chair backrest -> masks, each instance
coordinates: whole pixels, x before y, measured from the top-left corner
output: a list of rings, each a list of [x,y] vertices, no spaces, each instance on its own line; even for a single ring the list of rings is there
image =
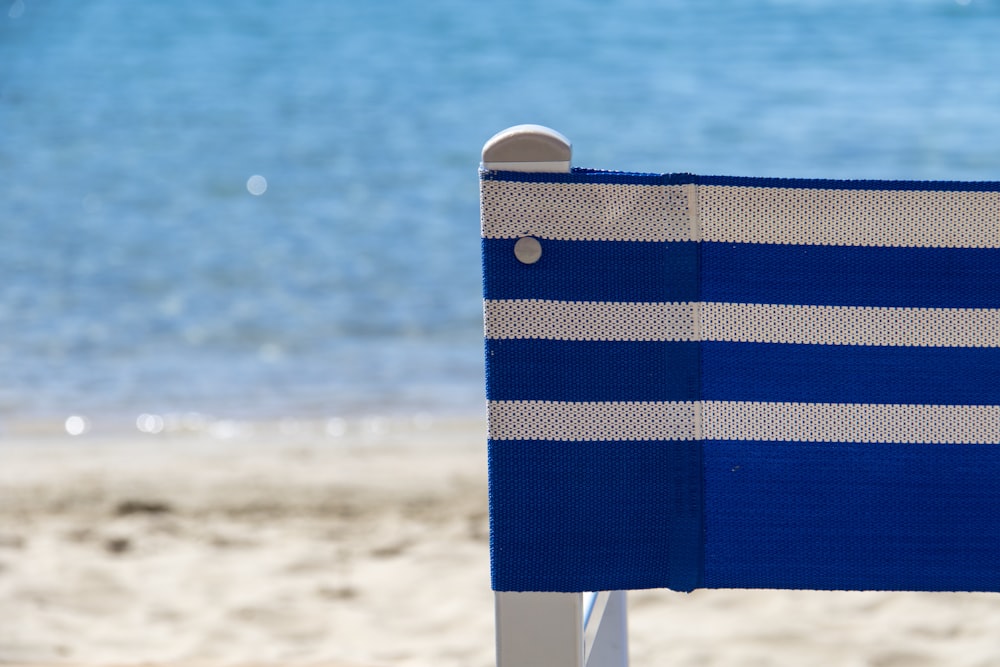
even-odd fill
[[[518,131],[488,143],[481,178],[493,585],[497,591],[582,591],[664,587],[1000,591],[1000,199],[1000,183],[787,180],[564,170],[558,134],[535,128],[527,162],[546,162],[544,170],[528,171],[516,149]]]

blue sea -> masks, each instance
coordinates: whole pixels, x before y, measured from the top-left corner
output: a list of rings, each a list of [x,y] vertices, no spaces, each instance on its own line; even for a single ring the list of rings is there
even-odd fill
[[[441,1],[174,0],[166,2],[3,0],[0,4],[0,438],[29,424],[128,430],[185,415],[227,420],[350,419],[376,415],[479,416],[483,411],[477,168],[481,146],[494,132],[524,121],[549,125],[573,139],[576,166],[641,171],[770,176],[905,179],[1000,179],[1000,0],[549,0]]]

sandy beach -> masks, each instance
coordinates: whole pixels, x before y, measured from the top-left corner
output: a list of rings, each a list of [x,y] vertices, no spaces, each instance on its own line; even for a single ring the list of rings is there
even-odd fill
[[[489,589],[484,423],[423,420],[326,424],[284,423],[267,427],[106,437],[7,433],[0,450],[0,664],[173,665],[487,666],[493,663],[492,595]],[[849,666],[1000,665],[1000,595],[699,591],[690,595],[645,590],[630,594],[631,656],[634,665],[838,665]]]

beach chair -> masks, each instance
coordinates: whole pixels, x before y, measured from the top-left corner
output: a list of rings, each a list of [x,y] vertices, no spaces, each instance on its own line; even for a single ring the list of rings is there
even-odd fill
[[[489,462],[492,584],[496,593],[498,665],[599,666],[628,664],[624,591],[631,589],[751,588],[841,590],[1000,591],[1000,191],[999,183],[800,180],[624,173],[571,168],[570,142],[548,127],[518,126],[495,135],[484,147],[480,173]]]

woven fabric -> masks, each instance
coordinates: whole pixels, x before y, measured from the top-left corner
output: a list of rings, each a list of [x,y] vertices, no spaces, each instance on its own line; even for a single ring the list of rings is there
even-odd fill
[[[874,590],[1000,590],[1000,213],[1000,183],[833,181],[725,178],[574,170],[571,174],[481,173],[493,585],[496,590],[574,591],[649,588],[745,587]],[[538,238],[543,253],[537,263],[520,263],[512,248],[523,235]]]

